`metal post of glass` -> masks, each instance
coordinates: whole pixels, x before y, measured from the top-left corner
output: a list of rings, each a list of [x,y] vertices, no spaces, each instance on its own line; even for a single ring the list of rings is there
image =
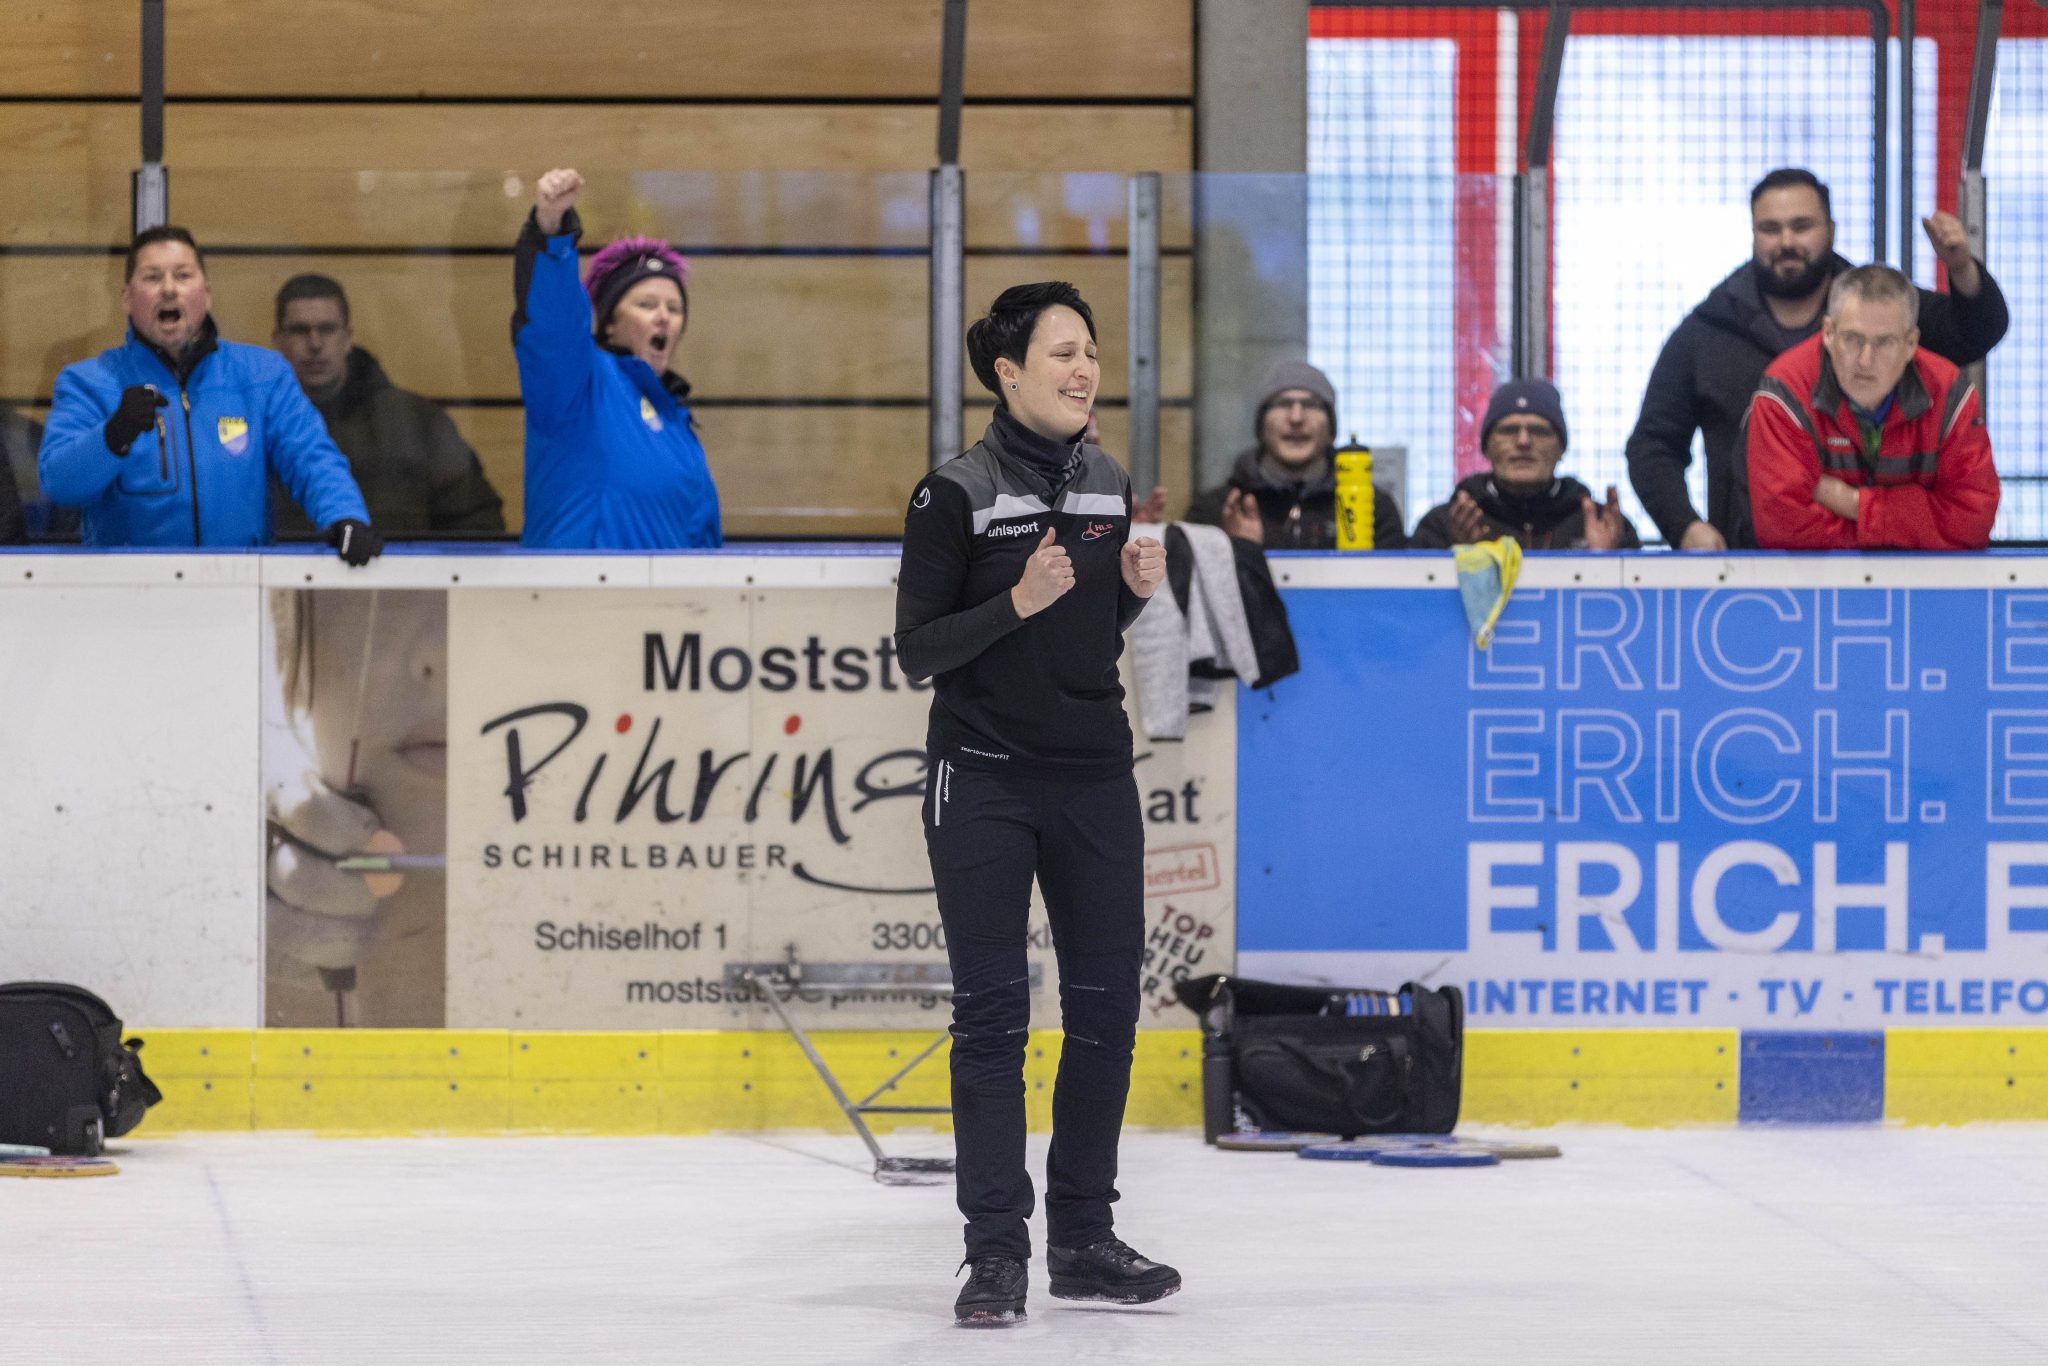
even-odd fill
[[[1128,382],[1128,448],[1126,455],[1135,499],[1142,500],[1160,481],[1160,234],[1161,175],[1153,171],[1134,175],[1129,182],[1128,311],[1129,335]]]
[[[164,116],[165,10],[164,0],[141,0],[141,61],[140,84],[141,163],[131,177],[131,225],[135,234],[168,221],[167,173],[163,164]]]
[[[962,453],[964,335],[964,177],[959,165],[941,165],[930,174],[930,287],[929,382],[930,422],[928,460],[932,469]]]

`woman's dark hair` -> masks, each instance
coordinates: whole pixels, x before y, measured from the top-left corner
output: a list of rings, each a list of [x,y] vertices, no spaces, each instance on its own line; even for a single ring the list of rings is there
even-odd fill
[[[1073,309],[1083,320],[1093,340],[1096,336],[1091,310],[1074,285],[1063,281],[1050,281],[1011,287],[1002,292],[989,307],[987,315],[967,328],[966,347],[972,370],[985,387],[1001,399],[1001,384],[993,363],[999,358],[1007,358],[1021,368],[1040,315],[1048,308],[1059,304]]]

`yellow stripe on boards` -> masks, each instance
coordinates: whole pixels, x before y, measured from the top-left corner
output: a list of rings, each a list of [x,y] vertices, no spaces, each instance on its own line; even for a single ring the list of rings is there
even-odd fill
[[[354,1134],[693,1134],[722,1130],[805,1129],[845,1133],[847,1123],[789,1035],[775,1031],[564,1032],[391,1030],[140,1030],[145,1068],[166,1094],[136,1135],[280,1128]],[[1529,1125],[1587,1122],[1651,1126],[1735,1122],[1739,1105],[1739,1041],[1734,1030],[1472,1030],[1467,1037],[1462,1117],[1466,1122]],[[1892,1030],[1886,1035],[1886,1118],[1916,1124],[2048,1118],[2048,1033],[2034,1030]],[[1192,1127],[1200,1123],[1200,1038],[1194,1029],[1139,1033],[1126,1120],[1133,1126]],[[827,1031],[812,1036],[845,1088],[862,1097],[937,1036],[933,1031]],[[1028,1120],[1035,1132],[1048,1129],[1062,1038],[1057,1030],[1033,1033],[1024,1059]],[[887,1098],[898,1103],[944,1105],[949,1091],[944,1046]],[[950,1129],[942,1116],[874,1116],[876,1131]]]
[[[2048,1035],[2041,1030],[1899,1029],[1886,1032],[1885,1118],[1917,1125],[1955,1124],[1987,1119],[2048,1120]]]
[[[1529,1125],[1588,1122],[1646,1126],[1735,1122],[1738,1112],[1739,1032],[1732,1030],[1470,1030],[1466,1037],[1462,1119],[1475,1122]]]

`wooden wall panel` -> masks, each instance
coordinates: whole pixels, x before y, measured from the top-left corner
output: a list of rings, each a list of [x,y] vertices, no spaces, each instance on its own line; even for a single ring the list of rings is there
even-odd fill
[[[758,0],[624,0],[584,15],[550,0],[177,0],[168,13],[172,214],[209,245],[217,316],[232,339],[266,342],[274,287],[295,270],[320,269],[350,286],[361,339],[412,389],[458,398],[513,398],[517,388],[509,347],[510,245],[541,169],[574,163],[592,176],[585,212],[595,241],[629,231],[658,233],[699,249],[684,367],[705,396],[762,403],[698,410],[735,534],[896,533],[903,495],[923,467],[924,406],[862,403],[924,396],[926,172],[934,157],[942,0],[784,0],[766,15]],[[1019,280],[1072,278],[1096,305],[1108,396],[1123,393],[1125,266],[1123,248],[1125,174],[1167,172],[1165,243],[1188,246],[1187,181],[1193,146],[1193,0],[1122,0],[1069,17],[1023,6],[975,6],[969,22],[968,98],[962,129],[970,248],[1063,255],[974,255],[967,270],[970,311]],[[134,106],[84,102],[137,93],[139,20],[134,0],[23,0],[0,10],[0,244],[0,358],[0,396],[45,396],[60,367],[120,340],[120,258],[95,251],[125,241],[139,134]],[[517,515],[522,416],[516,408],[455,409]],[[1179,255],[1166,262],[1164,388],[1182,397],[1190,380],[1190,269]],[[1189,414],[1164,413],[1167,484],[1187,468]],[[973,430],[986,418],[986,396],[964,375]],[[1103,411],[1105,440],[1120,445],[1126,414]]]
[[[48,397],[59,369],[120,342],[126,323],[120,300],[122,264],[119,258],[48,258],[0,256],[0,397]]]
[[[401,170],[468,168],[536,174],[552,165],[572,164],[594,169],[925,171],[937,160],[935,106],[782,104],[759,107],[680,103],[666,106],[599,104],[560,106],[505,104],[442,106],[386,103],[339,105],[279,104],[176,104],[167,109],[166,146],[180,165],[298,170],[309,166]],[[1191,163],[1191,109],[1187,106],[970,106],[963,112],[961,166],[971,171],[1185,170]]]
[[[775,0],[623,0],[578,9],[555,0],[508,0],[457,4],[418,0],[176,0],[167,14],[167,85],[172,94],[427,96],[562,94],[591,96],[935,98],[940,77],[941,0]],[[1120,0],[1066,11],[1022,4],[972,5],[968,27],[967,93],[979,97],[1193,98],[1193,0]],[[137,90],[138,7],[133,0],[15,0],[0,9],[0,92],[43,95],[132,94]]]
[[[926,410],[920,409],[723,409],[699,411],[699,423],[721,499],[728,536],[899,535],[906,497],[925,470]],[[451,414],[482,460],[489,477],[504,499],[508,527],[523,526],[523,413],[517,409],[453,409]],[[1175,515],[1186,506],[1191,447],[1189,410],[1176,407],[1162,411],[1162,471]],[[1099,417],[1105,448],[1122,458],[1127,423],[1123,411],[1105,408]],[[977,440],[989,414],[979,404],[967,413],[966,438]]]
[[[173,216],[209,244],[492,247],[508,245],[531,202],[533,180],[551,164],[576,165],[589,177],[584,216],[593,235],[646,231],[694,246],[924,247],[934,116],[930,108],[535,106],[378,105],[173,105],[166,114]],[[1185,108],[1068,108],[970,108],[963,117],[963,163],[968,170],[968,241],[972,247],[1121,247],[1125,241],[1125,184],[1115,172],[1186,172],[1191,148],[1191,114]],[[133,109],[72,103],[0,106],[0,189],[9,208],[0,223],[0,244],[74,244],[123,242],[129,225],[129,173],[139,154]],[[1170,247],[1188,244],[1186,192],[1167,194],[1162,238]]]
[[[926,267],[914,259],[715,257],[701,260],[691,286],[692,317],[678,365],[704,395],[719,397],[922,398],[926,389]],[[350,294],[357,342],[377,353],[397,383],[442,398],[515,398],[519,387],[508,334],[513,302],[511,259],[503,257],[220,256],[208,258],[216,319],[228,339],[266,346],[273,328],[275,290],[295,272],[318,271],[339,279]],[[121,340],[120,258],[0,256],[0,395],[46,395],[61,367]],[[1121,396],[1126,390],[1125,261],[1114,257],[975,257],[968,261],[966,292],[971,318],[1009,284],[1052,278],[1071,279],[1091,301],[1102,346],[1105,395]],[[1164,261],[1162,285],[1163,393],[1185,397],[1191,380],[1190,268],[1185,258]]]

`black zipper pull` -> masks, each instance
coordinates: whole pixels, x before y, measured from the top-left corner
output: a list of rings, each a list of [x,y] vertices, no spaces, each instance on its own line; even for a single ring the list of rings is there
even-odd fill
[[[61,1022],[52,1022],[48,1028],[50,1033],[66,1058],[72,1058],[76,1056],[76,1050],[67,1031]]]

